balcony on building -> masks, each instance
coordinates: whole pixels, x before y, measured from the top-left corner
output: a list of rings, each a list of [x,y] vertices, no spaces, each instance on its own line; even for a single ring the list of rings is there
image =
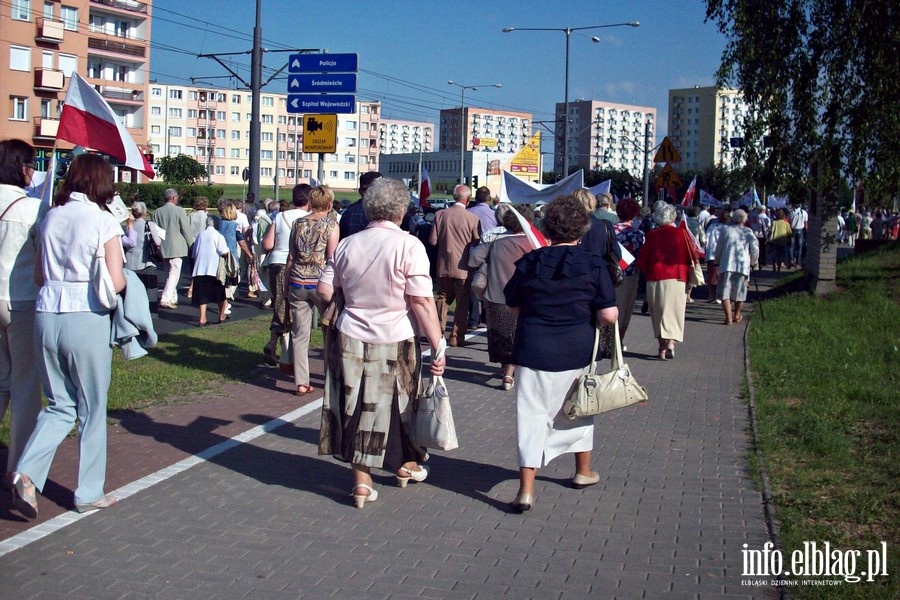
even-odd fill
[[[56,44],[61,44],[64,40],[64,32],[65,30],[63,22],[49,19],[39,18],[36,21],[36,30],[35,41],[40,42]]]
[[[136,0],[90,0],[90,4],[98,4],[106,7],[131,13],[148,14],[148,8],[147,4]]]
[[[88,37],[88,48],[92,50],[126,55],[132,57],[145,58],[147,49],[146,45],[138,45],[107,38]]]
[[[125,88],[106,85],[98,85],[94,88],[111,104],[119,104],[133,106],[142,106],[144,102],[144,93],[142,90]]]
[[[33,137],[36,140],[53,140],[56,138],[60,121],[56,118],[42,117],[34,117],[35,131]]]
[[[60,70],[43,68],[36,68],[34,74],[34,90],[42,92],[58,92],[64,89],[65,85],[65,79],[64,72]]]

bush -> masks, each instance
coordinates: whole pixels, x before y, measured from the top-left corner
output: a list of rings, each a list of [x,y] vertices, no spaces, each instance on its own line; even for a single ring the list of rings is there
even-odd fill
[[[134,201],[143,201],[151,211],[165,203],[164,193],[166,189],[172,188],[177,190],[181,198],[180,202],[183,207],[190,208],[193,204],[194,199],[198,196],[208,197],[210,206],[214,206],[224,193],[224,189],[218,186],[196,185],[184,185],[160,183],[145,183],[141,184],[129,183],[119,183],[117,187],[120,195],[126,204],[130,206]]]

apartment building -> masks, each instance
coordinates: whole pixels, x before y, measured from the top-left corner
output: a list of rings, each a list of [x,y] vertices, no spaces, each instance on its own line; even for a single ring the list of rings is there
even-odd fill
[[[683,161],[677,166],[682,170],[699,170],[719,165],[731,168],[738,168],[738,146],[732,147],[732,140],[743,140],[743,121],[747,114],[748,108],[739,90],[695,86],[691,88],[669,90],[668,101],[669,120],[668,127],[668,136],[681,155]]]
[[[209,174],[208,182],[214,184],[242,184],[244,168],[249,168],[250,148],[251,92],[177,85],[152,82],[149,86],[148,143],[155,156],[176,156],[180,154],[191,156],[206,167]],[[303,116],[287,113],[287,94],[262,92],[260,100],[260,183],[263,189],[270,189],[277,182],[280,187],[288,187],[318,178],[318,154],[302,152]],[[323,183],[337,189],[356,189],[360,172],[378,170],[380,102],[357,101],[357,113],[338,116],[337,152],[325,155]]]
[[[440,136],[439,147],[442,152],[459,152],[464,139],[465,143],[465,151],[496,153],[514,153],[528,143],[532,134],[532,113],[503,111],[472,107],[440,110]]]
[[[577,166],[585,170],[606,169],[625,169],[633,176],[640,178],[643,173],[645,156],[644,147],[645,126],[649,128],[649,144],[653,146],[657,116],[656,108],[592,100],[577,100],[568,102],[568,159],[570,171]],[[556,137],[554,147],[554,171],[561,172],[563,168],[563,140],[561,135]],[[556,115],[557,131],[561,131],[565,113],[565,103],[556,103]]]
[[[434,152],[434,124],[425,122],[391,119],[381,119],[379,126],[379,148],[381,154],[403,154],[417,152]]]
[[[3,33],[0,43],[0,64],[9,66],[3,76],[3,95],[8,98],[7,119],[0,119],[0,138],[20,138],[33,144],[37,150],[38,170],[48,169],[69,78],[76,71],[93,85],[111,106],[141,149],[148,153],[145,103],[150,53],[149,49],[152,3],[132,0],[11,0],[4,3],[0,15],[0,29]],[[129,169],[121,169],[118,174],[119,180],[131,180],[136,173]],[[71,143],[60,142],[56,149],[65,153],[72,148]]]

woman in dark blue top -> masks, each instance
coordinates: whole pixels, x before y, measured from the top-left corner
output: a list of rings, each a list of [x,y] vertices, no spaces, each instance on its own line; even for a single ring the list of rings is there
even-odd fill
[[[614,324],[618,314],[614,287],[602,258],[579,244],[590,225],[588,213],[577,199],[567,196],[558,198],[546,206],[541,230],[552,243],[549,247],[534,250],[516,262],[516,269],[505,289],[507,306],[518,314],[513,357],[516,366],[517,437],[521,487],[511,508],[519,512],[530,510],[534,500],[534,486],[537,469],[562,453],[575,453],[576,470],[572,483],[578,488],[597,483],[600,475],[590,469],[593,440],[593,417],[571,420],[560,414],[565,395],[574,381],[590,367],[595,327]]]

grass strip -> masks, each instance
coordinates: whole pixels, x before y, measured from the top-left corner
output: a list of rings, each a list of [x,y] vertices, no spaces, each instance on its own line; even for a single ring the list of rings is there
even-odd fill
[[[844,583],[839,586],[790,587],[794,598],[886,599],[900,597],[900,580],[890,571],[898,566],[900,534],[900,438],[897,364],[900,357],[897,317],[900,300],[900,246],[896,243],[871,253],[853,257],[838,264],[837,281],[840,291],[824,297],[814,297],[804,293],[787,295],[765,303],[763,319],[755,315],[749,334],[749,350],[756,397],[760,444],[769,473],[786,559],[806,541],[830,542],[832,549],[863,551],[856,573],[866,570],[865,550],[881,548],[881,541],[887,542],[889,577],[879,577],[876,582]]]
[[[125,409],[142,410],[153,406],[190,401],[192,397],[214,391],[224,382],[253,382],[261,377],[262,346],[268,341],[271,316],[267,314],[251,318],[203,328],[193,328],[162,336],[155,348],[150,349],[147,356],[131,361],[125,361],[121,352],[114,349],[111,382],[108,398],[108,410]],[[0,445],[9,445],[8,413],[0,424]],[[322,332],[314,328],[309,347],[316,348],[322,345]]]

